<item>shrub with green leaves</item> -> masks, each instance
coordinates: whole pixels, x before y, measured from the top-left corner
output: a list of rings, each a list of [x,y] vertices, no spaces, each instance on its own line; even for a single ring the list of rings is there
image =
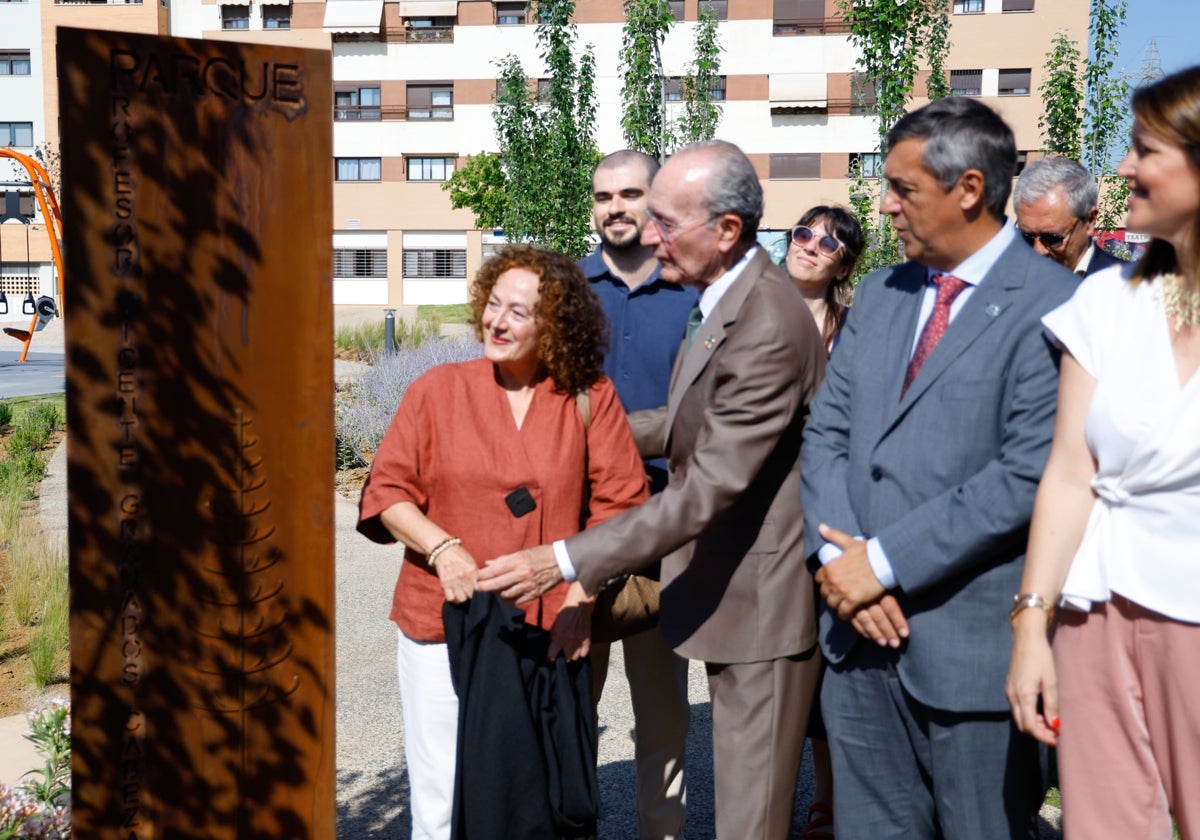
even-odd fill
[[[7,426],[11,424],[13,417],[13,407],[10,403],[4,402],[0,402],[0,426]]]

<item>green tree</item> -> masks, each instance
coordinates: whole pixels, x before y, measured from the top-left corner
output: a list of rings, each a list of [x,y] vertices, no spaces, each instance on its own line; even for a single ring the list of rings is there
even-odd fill
[[[681,79],[682,112],[672,132],[672,139],[676,148],[692,143],[713,139],[720,121],[721,108],[714,94],[720,87],[720,46],[718,38],[717,17],[709,2],[705,2],[700,10],[694,38],[694,60],[690,68],[690,72]]]
[[[668,147],[664,95],[664,80],[661,55],[661,47],[673,22],[668,0],[624,0],[625,23],[623,27],[621,52],[622,82],[621,100],[623,108],[622,125],[625,142],[629,148],[639,150],[663,160]]]
[[[498,153],[482,152],[478,155],[468,156],[463,166],[457,169],[442,186],[443,190],[450,193],[451,205],[454,209],[469,208],[475,215],[475,227],[480,228],[499,228],[503,226],[509,202],[506,177]]]
[[[1047,154],[1060,156],[1079,161],[1082,155],[1083,79],[1080,71],[1081,55],[1074,40],[1062,29],[1055,34],[1044,66],[1045,77],[1039,89],[1043,100],[1044,110],[1037,123],[1044,139],[1043,149]]]
[[[866,88],[874,91],[878,143],[877,152],[886,153],[885,134],[904,113],[912,96],[917,74],[923,61],[930,73],[925,92],[930,99],[942,98],[949,93],[945,62],[949,47],[949,4],[941,0],[838,0],[839,9],[849,23],[851,44],[859,50],[857,65],[861,75],[853,94],[861,106]],[[867,245],[856,269],[855,280],[876,269],[899,262],[902,258],[899,242],[891,226],[891,219],[878,212],[887,183],[881,179],[868,178],[857,163],[850,171],[851,188],[850,203],[863,229]]]
[[[590,45],[575,56],[576,29],[570,19],[575,7],[574,0],[541,0],[536,7],[538,20],[536,36],[542,58],[551,74],[544,96],[533,92],[518,58],[511,54],[500,61],[500,95],[494,114],[496,133],[507,184],[508,204],[501,219],[508,241],[529,241],[579,259],[590,249],[591,174],[600,157],[595,142],[595,64]]]
[[[1091,48],[1084,75],[1086,90],[1086,122],[1083,146],[1083,162],[1096,179],[1100,189],[1100,201],[1097,225],[1100,230],[1113,230],[1120,226],[1124,219],[1128,188],[1126,182],[1115,174],[1116,155],[1122,150],[1127,134],[1127,113],[1130,85],[1126,78],[1115,70],[1115,60],[1119,52],[1119,32],[1126,18],[1126,0],[1091,0],[1090,32]]]

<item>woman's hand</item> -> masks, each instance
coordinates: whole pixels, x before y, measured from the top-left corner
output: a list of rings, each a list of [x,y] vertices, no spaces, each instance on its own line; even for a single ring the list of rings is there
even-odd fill
[[[475,582],[478,572],[477,564],[471,554],[460,545],[456,545],[445,550],[437,557],[435,569],[443,588],[445,599],[453,604],[464,603],[470,599],[475,589]]]
[[[560,651],[569,662],[585,657],[590,649],[591,620],[596,598],[587,597],[580,583],[574,582],[568,588],[565,600],[551,628],[551,639],[548,651],[548,660],[553,661]]]
[[[1030,608],[1018,613],[1013,623],[1014,627],[1013,648],[1006,686],[1006,690],[1017,728],[1046,744],[1056,747],[1059,734],[1059,716],[1056,671],[1046,629],[1047,618],[1043,610]],[[1042,710],[1037,709],[1040,698]]]

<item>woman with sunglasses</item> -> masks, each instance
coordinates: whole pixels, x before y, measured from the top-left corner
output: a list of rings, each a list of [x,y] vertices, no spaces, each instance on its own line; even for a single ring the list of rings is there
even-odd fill
[[[864,243],[861,227],[850,211],[836,206],[818,205],[805,212],[790,233],[784,267],[802,294],[821,332],[828,352],[832,352],[848,310],[851,288],[850,280]],[[808,729],[814,764],[814,792],[807,825],[802,835],[803,840],[833,840],[832,819],[832,773],[829,749],[820,710],[818,686]]]
[[[820,329],[828,351],[832,352],[848,308],[851,289],[850,279],[863,247],[863,235],[860,225],[851,212],[842,207],[819,205],[808,210],[791,230],[784,268],[803,295]]]
[[[1200,65],[1162,79],[1133,93],[1132,148],[1116,171],[1129,185],[1127,227],[1152,236],[1146,255],[1134,266],[1104,271],[1085,279],[1072,299],[1042,319],[1050,334],[1063,347],[1054,437],[1036,497],[1023,578],[1012,605],[1013,647],[1006,689],[1018,728],[1057,748],[1066,837],[1171,838],[1173,819],[1183,840],[1200,839],[1200,531],[1200,207]]]

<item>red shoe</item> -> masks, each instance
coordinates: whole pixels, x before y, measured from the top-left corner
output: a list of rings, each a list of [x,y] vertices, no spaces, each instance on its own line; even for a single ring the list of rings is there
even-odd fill
[[[831,806],[826,803],[817,801],[811,804],[808,814],[808,822],[801,836],[802,840],[836,840],[833,831],[833,814]]]

